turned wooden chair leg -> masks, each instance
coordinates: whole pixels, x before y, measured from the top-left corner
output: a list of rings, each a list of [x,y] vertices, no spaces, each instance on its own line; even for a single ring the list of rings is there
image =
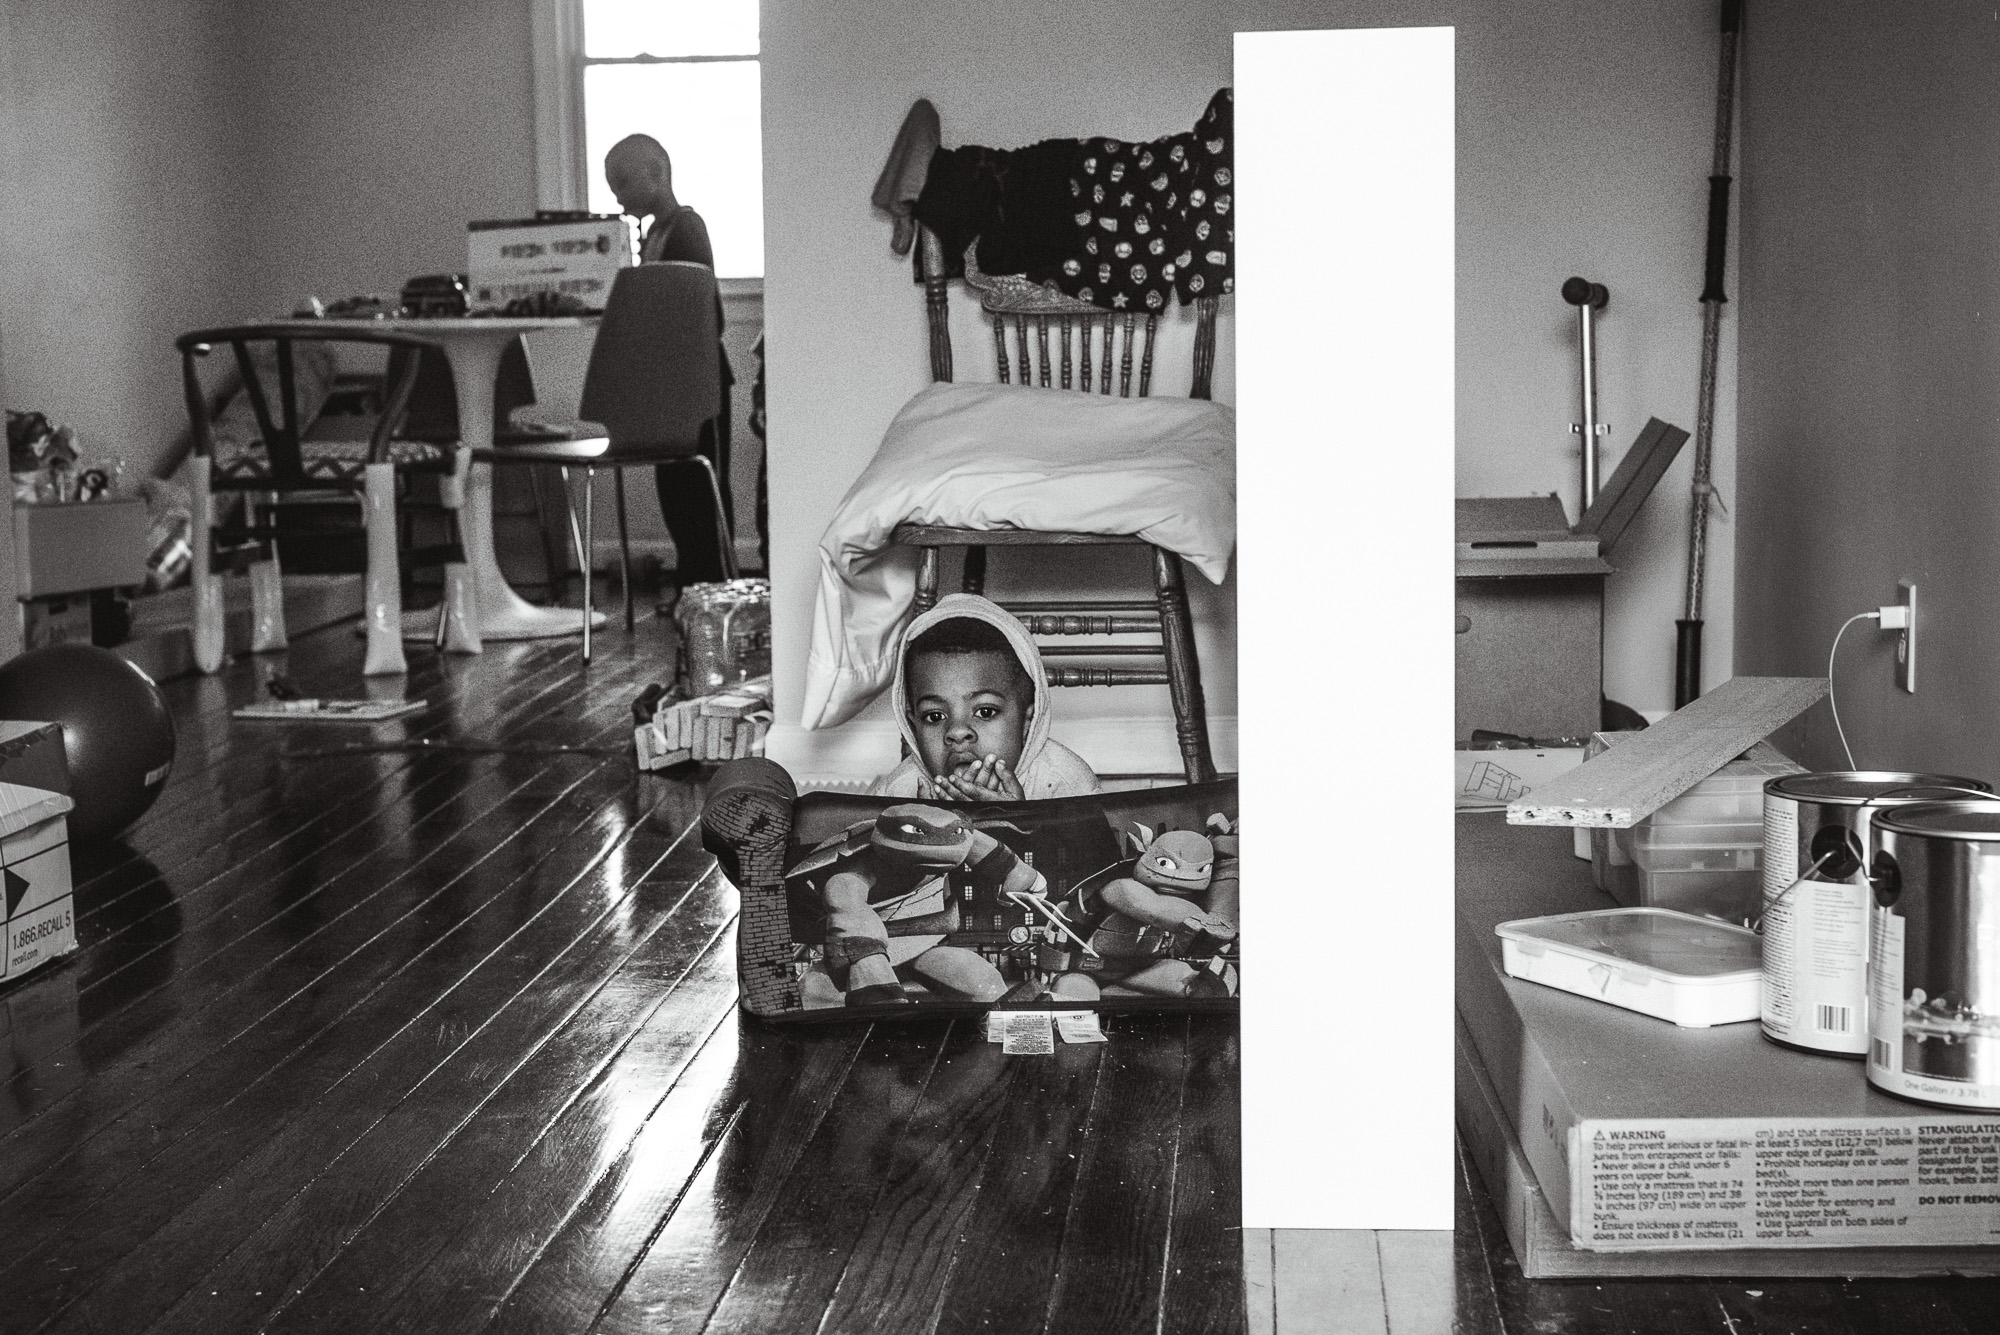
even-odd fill
[[[965,550],[961,584],[964,593],[983,596],[987,569],[987,548],[983,546],[968,546]]]
[[[940,556],[938,548],[927,546],[920,549],[921,556],[914,601],[915,615],[921,615],[935,606],[939,596],[939,574]]]
[[[1169,687],[1175,714],[1177,739],[1189,783],[1206,783],[1217,777],[1210,751],[1202,686],[1181,560],[1175,553],[1157,547],[1153,549],[1154,578],[1160,612],[1161,642],[1169,677]]]

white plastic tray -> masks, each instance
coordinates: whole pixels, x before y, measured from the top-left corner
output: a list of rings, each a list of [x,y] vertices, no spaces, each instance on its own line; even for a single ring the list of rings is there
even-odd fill
[[[1757,1020],[1760,1014],[1761,941],[1748,929],[1666,909],[1635,907],[1516,920],[1495,927],[1502,940],[1506,973],[1691,1028]]]

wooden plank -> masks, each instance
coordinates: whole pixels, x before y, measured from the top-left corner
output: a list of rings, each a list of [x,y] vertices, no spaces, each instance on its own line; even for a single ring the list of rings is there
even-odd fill
[[[1162,1327],[1176,1331],[1239,1335],[1246,1327],[1242,1248],[1237,1236],[1241,1215],[1239,1067],[1239,1026],[1235,1015],[1189,1016],[1188,1043],[1168,1240],[1161,1294]]]
[[[741,1019],[724,1025],[710,1045],[728,1065],[728,1082],[702,1111],[698,1130],[693,1116],[706,1083],[701,1077],[684,1080],[623,1155],[596,1183],[589,1198],[564,1224],[505,1298],[487,1329],[490,1335],[541,1335],[552,1330],[581,1329],[631,1293],[719,1293],[735,1261],[725,1238],[709,1233],[709,1247],[688,1247],[668,1238],[668,1232],[724,1229],[744,1213],[760,1219],[758,1181],[778,1181],[817,1125],[851,1066],[867,1032],[866,1025],[804,1032]],[[681,1287],[664,1278],[669,1255],[721,1271],[711,1282]],[[718,1177],[734,1183],[718,1191]],[[675,1296],[658,1300],[678,1308]]]
[[[1046,1059],[1009,1057],[985,1038],[983,1022],[968,1019],[955,1025],[919,1105],[887,1162],[881,1190],[860,1231],[818,1329],[827,1332],[869,1332],[873,1335],[930,1335],[937,1324],[953,1262],[960,1250],[982,1248],[987,1241],[967,1229],[1004,1113],[1020,1098],[1023,1062]]]
[[[1510,824],[1628,828],[1678,796],[1815,703],[1828,690],[1825,678],[1767,678],[1735,677],[1651,727],[1508,806],[1507,820]]]
[[[621,1303],[606,1314],[602,1330],[655,1330],[672,1335],[693,1330],[750,1335],[818,1329],[858,1236],[881,1192],[884,1171],[954,1031],[948,1022],[931,1021],[874,1026],[836,1099],[796,1162],[718,1301],[696,1294],[683,1310],[654,1310],[655,1325],[641,1320],[638,1305]],[[959,1024],[959,1043],[976,1025]]]
[[[1064,1227],[1065,1243],[1050,1295],[1046,1335],[1097,1335],[1175,1329],[1161,1305],[1173,1201],[1173,1170],[1187,1051],[1188,1019],[1184,1016],[1122,1016],[1108,1028],[1110,1040],[1085,1136],[1085,1146]],[[1133,1117],[1133,1108],[1152,1109],[1148,1117]]]
[[[1065,1241],[1064,1223],[1070,1209],[1085,1141],[1084,1129],[1094,1107],[1108,1044],[1059,1045],[1051,1056],[1018,1058],[1015,1085],[978,1186],[978,1199],[962,1230],[976,1245],[959,1247],[942,1303],[936,1335],[983,1335],[987,1332],[1039,1330],[1045,1316],[1049,1296],[1042,1285],[1023,1282],[1023,1276],[1053,1276],[1059,1266]]]
[[[1283,1335],[1389,1335],[1375,1234],[1370,1230],[1274,1229],[1275,1331]]]
[[[752,1091],[733,1127],[608,1300],[597,1330],[605,1332],[686,1332],[703,1330],[775,1207],[788,1206],[797,1165],[809,1154],[822,1157],[821,1126],[863,1054],[877,1061],[869,1026],[851,1025],[833,1029],[765,1029],[749,1058],[753,1073],[779,1074],[805,1064],[804,1044],[816,1051],[809,1077]],[[550,1327],[515,1314],[512,1302],[495,1327],[538,1335]],[[534,1276],[517,1297],[526,1302]]]
[[[1242,1232],[1243,1261],[1246,1311],[1246,1335],[1275,1335],[1274,1246],[1273,1230],[1261,1228],[1244,1228]]]
[[[315,951],[342,956],[379,928],[385,911],[396,917],[395,889],[436,852],[434,848],[412,855],[409,839],[435,829],[446,836],[533,781],[532,774],[502,779],[500,759],[439,756],[412,774],[423,782],[402,792],[389,790],[383,808],[301,859],[254,858],[199,888],[161,902],[154,914],[168,920],[164,930],[149,932],[139,960],[122,960],[119,969],[133,969],[148,956],[162,959],[168,971],[119,982],[127,997],[150,981],[162,984],[118,1015],[115,1025],[79,1035],[76,1060],[45,1062],[9,1087],[13,1097],[0,1107],[0,1126],[10,1125],[9,1113],[50,1115],[88,1079],[94,1116],[107,1116],[175,1076],[202,1053],[246,1030],[264,1010],[244,1014],[218,1006],[247,989],[274,990],[268,1007],[284,1000],[311,981]],[[41,1132],[64,1144],[80,1138],[90,1126],[69,1125]],[[614,736],[619,726],[616,708],[601,702],[604,736]],[[9,1162],[24,1157],[11,1138],[0,1143]],[[0,1162],[0,1189],[12,1180]]]
[[[254,1327],[300,1290],[442,1145],[471,1126],[507,1080],[625,972],[709,941],[728,908],[711,877],[647,908],[636,896],[659,894],[668,866],[692,866],[684,836],[670,853],[646,838],[609,833],[607,844],[580,842],[562,870],[587,869],[432,1007],[420,1012],[341,1087],[228,1175],[215,1209],[187,1210],[132,1259],[170,1257],[185,1275],[200,1276],[156,1329],[198,1331]],[[659,858],[660,865],[633,884],[619,854],[640,865]],[[219,1213],[224,1202],[237,1204],[236,1219]],[[265,1176],[279,1180],[275,1191],[261,1186]],[[443,1209],[440,1218],[459,1219],[458,1211]]]
[[[1381,1230],[1376,1233],[1387,1328],[1394,1335],[1454,1335],[1454,1233],[1450,1230]]]
[[[422,1000],[398,997],[403,1004],[366,1009],[354,1004],[325,1015],[314,1002],[321,987],[365,1002],[382,987],[404,982],[432,995],[438,984],[409,969],[452,924],[411,909],[369,943],[375,948],[320,963],[348,966],[361,974],[350,989],[339,989],[322,974],[291,1001],[205,1059],[199,1072],[188,1075],[91,1135],[8,1196],[7,1209],[20,1217],[10,1232],[10,1261],[0,1272],[9,1277],[10,1310],[20,1315],[52,1311],[83,1295],[75,1280],[124,1254],[186,1203],[189,1180],[205,1182],[252,1153],[410,1023]],[[522,834],[539,828],[537,805],[545,810],[577,781],[550,773],[543,789],[519,804],[506,804],[437,847],[441,873],[432,899],[445,895],[474,869],[490,863],[511,871],[499,847],[525,853],[535,842]],[[44,1247],[58,1248],[73,1270],[38,1264]],[[216,1087],[233,1091],[217,1108]]]

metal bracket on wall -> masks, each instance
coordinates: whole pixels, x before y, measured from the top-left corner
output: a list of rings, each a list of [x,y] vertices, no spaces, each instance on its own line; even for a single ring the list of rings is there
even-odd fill
[[[1899,631],[1896,658],[1896,684],[1906,692],[1915,694],[1916,642],[1917,615],[1916,606],[1916,586],[1911,580],[1903,580],[1899,582],[1900,601],[1907,610],[1904,626]]]

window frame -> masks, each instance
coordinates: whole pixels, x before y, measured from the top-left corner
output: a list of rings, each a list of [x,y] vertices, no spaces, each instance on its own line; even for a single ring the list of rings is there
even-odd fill
[[[645,56],[591,60],[585,55],[583,0],[531,0],[535,113],[537,208],[547,210],[579,211],[588,208],[590,164],[586,155],[584,73],[587,64],[680,64],[761,61],[761,51],[754,55],[663,57]],[[762,293],[763,278],[719,278],[719,286],[724,295]]]

